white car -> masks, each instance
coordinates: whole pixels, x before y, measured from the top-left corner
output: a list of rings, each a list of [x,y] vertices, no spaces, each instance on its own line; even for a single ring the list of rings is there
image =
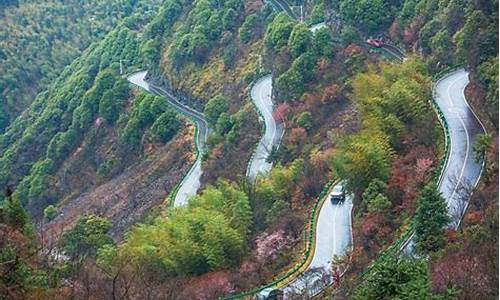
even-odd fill
[[[332,204],[336,204],[341,203],[345,200],[345,189],[343,183],[339,183],[333,187],[333,189],[331,193],[331,197],[330,199],[332,203]]]

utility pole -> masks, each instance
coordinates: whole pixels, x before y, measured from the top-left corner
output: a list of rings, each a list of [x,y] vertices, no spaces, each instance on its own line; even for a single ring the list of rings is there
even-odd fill
[[[123,75],[123,72],[122,59],[119,60],[120,66],[120,75]]]

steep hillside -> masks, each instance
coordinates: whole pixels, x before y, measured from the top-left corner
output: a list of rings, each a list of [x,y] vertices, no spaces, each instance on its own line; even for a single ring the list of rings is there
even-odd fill
[[[158,35],[146,34],[144,47],[155,47],[155,54],[149,56],[152,62],[154,79],[177,90],[181,90],[191,96],[200,111],[204,110],[214,131],[209,137],[208,144],[209,149],[205,154],[203,183],[213,183],[219,177],[236,180],[238,176],[245,176],[247,163],[257,139],[259,125],[255,111],[249,101],[249,85],[262,72],[260,61],[261,40],[265,20],[271,11],[269,6],[262,10],[264,3],[260,1],[229,1],[220,6],[217,2],[194,1],[189,9],[179,10],[174,14],[174,4],[168,5],[171,16],[176,16],[179,21],[171,24],[167,23]],[[155,27],[155,22],[162,19],[156,18],[152,23],[151,28]],[[175,3],[169,0],[165,3]]]
[[[103,37],[124,19],[130,24],[137,26],[159,5],[159,1],[87,1],[83,2],[79,1],[2,1],[0,9],[0,132],[32,102],[38,93],[48,87],[50,82],[59,76],[63,69],[75,59],[93,42]]]
[[[151,79],[174,89],[181,89],[197,101],[213,97],[204,104],[204,111],[214,130],[204,169],[206,176],[213,176],[215,184],[207,187],[185,207],[174,209],[167,218],[159,216],[154,222],[135,227],[122,244],[116,244],[96,256],[97,261],[105,260],[108,268],[122,267],[126,272],[116,274],[120,279],[120,290],[132,288],[137,298],[147,295],[167,295],[173,299],[195,298],[210,299],[244,290],[266,282],[277,274],[284,272],[300,258],[301,237],[309,209],[327,181],[334,175],[348,179],[348,186],[357,193],[357,220],[374,219],[369,234],[381,238],[380,243],[366,246],[369,251],[361,266],[397,238],[399,227],[406,225],[410,217],[401,211],[415,211],[415,190],[430,180],[438,162],[439,150],[435,142],[441,136],[437,121],[430,108],[430,78],[422,61],[410,60],[402,66],[389,66],[346,37],[335,37],[327,27],[313,34],[305,26],[283,14],[272,13],[265,7],[256,10],[255,28],[266,27],[262,36],[249,37],[250,47],[241,42],[245,21],[241,22],[238,39],[233,38],[236,50],[235,65],[224,64],[224,54],[217,39],[208,40],[207,35],[198,25],[208,16],[228,9],[202,1],[195,1],[190,11],[176,13],[184,22],[175,22],[163,32],[162,51],[151,57],[161,63],[161,69],[155,71]],[[263,58],[258,60],[257,69],[249,81],[262,74],[261,68],[273,74],[277,105],[275,116],[288,125],[281,148],[272,150],[271,157],[277,164],[269,175],[258,178],[254,185],[241,179],[232,184],[220,179],[234,179],[238,173],[231,167],[238,164],[244,167],[248,160],[230,151],[221,154],[218,150],[241,140],[227,129],[227,111],[232,112],[247,106],[248,99],[240,72],[246,64],[252,67],[250,49],[258,50]],[[419,161],[425,162],[416,179],[410,177],[411,188],[401,191],[403,183],[396,179],[386,192],[385,182],[412,168]],[[160,273],[147,283],[150,288],[142,288],[144,280],[130,282],[129,277],[148,278]],[[112,278],[93,268],[86,273],[95,278]],[[367,186],[375,189],[373,197],[360,198]],[[234,36],[234,30],[227,30],[221,36]],[[94,293],[106,287],[106,282],[94,289]],[[152,40],[142,46],[158,43]],[[189,56],[176,56],[177,51]],[[368,164],[371,174],[364,172]],[[220,169],[231,174],[216,173]],[[383,102],[376,100],[387,95]],[[375,83],[379,87],[370,92]]]
[[[54,81],[46,92],[40,93],[34,103],[17,119],[1,137],[2,184],[16,189],[15,195],[28,209],[35,220],[42,220],[44,208],[50,205],[66,207],[61,218],[54,221],[66,224],[72,215],[78,215],[85,211],[99,211],[118,198],[141,203],[135,205],[137,211],[132,214],[126,212],[131,210],[127,205],[120,204],[118,211],[110,210],[110,214],[119,214],[122,225],[116,227],[121,232],[129,224],[141,218],[150,206],[162,202],[188,167],[190,144],[192,130],[185,130],[177,136],[177,132],[186,125],[185,120],[180,120],[163,99],[131,91],[126,81],[119,76],[120,59],[131,65],[139,60],[139,41],[136,36],[137,23],[131,29],[122,24],[91,46]],[[94,189],[113,179],[112,188],[102,187],[114,199],[103,199],[101,194],[93,195]],[[73,201],[86,205],[73,207]],[[120,188],[126,181],[128,188],[124,190]],[[174,146],[167,143],[175,137]],[[138,176],[142,172],[150,176]],[[78,197],[84,197],[91,200],[82,200]],[[129,215],[129,219],[123,218],[124,214]],[[139,200],[132,199],[138,194]]]
[[[76,58],[0,136],[0,183],[8,188],[0,210],[0,232],[13,239],[0,245],[0,264],[15,268],[15,277],[0,280],[0,291],[9,290],[20,296],[59,294],[62,298],[203,299],[251,296],[266,287],[282,289],[291,299],[304,299],[320,292],[319,298],[362,299],[494,299],[498,294],[498,250],[497,246],[498,224],[498,28],[498,4],[493,1],[427,0],[383,1],[326,0],[322,1],[164,0],[158,9],[148,9],[148,0],[133,2],[141,14],[126,18]],[[478,175],[484,158],[483,176],[467,207],[473,187],[458,181],[453,191],[462,195],[465,215],[459,228],[451,227],[447,204],[436,183],[451,145],[446,132],[446,114],[439,114],[433,89],[435,80],[455,66],[466,67],[472,78],[465,95],[484,122],[488,133],[474,136],[473,152]],[[198,154],[193,144],[197,123],[177,113],[167,99],[154,95],[154,88],[132,89],[122,74],[147,69],[146,81],[178,97],[177,109],[186,104],[208,123],[207,143],[203,147],[201,189],[186,204],[172,207],[172,197]],[[324,269],[308,265],[316,253],[325,252],[312,234],[333,230],[327,226],[316,229],[318,210],[344,205],[329,198],[333,181],[342,184],[352,209],[343,238],[333,235],[331,242],[352,241],[342,257],[332,257]],[[268,113],[285,129],[278,146],[268,148],[265,156],[273,165],[270,171],[249,179],[246,170],[264,128],[251,88],[263,77],[268,84],[259,97],[271,99],[273,106]],[[30,243],[36,243],[27,215],[35,222],[41,251],[34,253]],[[409,231],[416,234],[404,247],[396,246]],[[304,289],[295,289],[288,282],[305,278]],[[313,277],[297,277],[306,267]],[[466,151],[464,163],[474,158]]]
[[[398,3],[381,1],[375,2],[364,2],[340,1],[337,5],[333,3],[329,6],[347,25],[342,31],[352,30],[359,36],[384,36],[387,42],[393,42],[422,57],[429,71],[437,78],[452,67],[463,66],[469,71],[471,81],[466,90],[467,100],[473,107],[486,127],[489,134],[480,137],[474,147],[477,157],[487,157],[482,182],[475,191],[461,227],[456,230],[449,230],[433,237],[437,241],[443,241],[440,248],[431,254],[431,264],[414,268],[423,268],[420,276],[414,276],[415,284],[422,287],[422,291],[431,289],[441,293],[446,292],[459,299],[479,298],[484,299],[494,299],[498,292],[497,283],[498,257],[497,240],[481,238],[479,232],[487,236],[498,236],[498,192],[498,179],[496,175],[497,160],[492,158],[498,146],[498,67],[498,1],[453,1],[405,1]],[[359,299],[370,298],[379,295],[393,296],[397,294],[381,281],[377,281],[376,277],[369,277],[369,285],[362,286],[358,280],[350,283],[349,277],[345,285],[355,284],[357,293]],[[376,240],[372,235],[374,228],[368,224],[375,220],[364,220],[360,223],[363,233],[372,242]],[[389,187],[395,183],[400,184],[412,178],[397,171],[389,182]],[[389,278],[402,270],[389,264],[376,271],[385,272]],[[464,198],[470,196],[472,183],[462,182]],[[432,283],[431,287],[425,283],[426,269],[430,270]],[[362,261],[357,252],[353,258],[355,266]],[[350,293],[343,290],[340,295],[346,296]],[[401,186],[405,190],[409,186],[405,183]],[[381,232],[380,226],[376,231]]]

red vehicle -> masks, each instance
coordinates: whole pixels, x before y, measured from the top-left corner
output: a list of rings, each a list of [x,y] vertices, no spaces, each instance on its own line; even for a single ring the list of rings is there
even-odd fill
[[[381,39],[367,39],[366,42],[367,43],[377,48],[379,48],[383,46],[384,45],[384,41]]]

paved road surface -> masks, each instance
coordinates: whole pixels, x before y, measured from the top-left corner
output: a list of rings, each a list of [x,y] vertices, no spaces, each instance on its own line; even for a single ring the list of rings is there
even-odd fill
[[[311,270],[319,268],[324,270],[327,274],[331,273],[332,260],[334,256],[344,256],[350,248],[352,244],[351,219],[352,201],[353,195],[348,195],[344,203],[333,205],[329,199],[330,195],[320,209],[319,217],[316,229],[316,245],[311,264],[304,274],[285,288],[285,294],[305,288],[307,288],[310,295],[314,295],[320,291],[323,287],[308,286],[315,279],[309,279]],[[324,22],[309,27],[313,33],[326,26]]]
[[[477,184],[481,175],[482,169],[482,161],[477,163],[472,148],[479,134],[485,133],[485,129],[479,121],[465,99],[464,91],[469,82],[469,73],[461,69],[445,76],[436,83],[435,90],[436,102],[443,112],[448,123],[451,142],[450,153],[439,188],[448,204],[453,226],[457,227],[466,208],[472,190]]]
[[[271,98],[272,90],[272,78],[270,74],[258,80],[253,86],[251,92],[251,98],[262,115],[265,123],[265,130],[264,134],[261,138],[247,169],[247,175],[252,181],[260,173],[266,174],[272,167],[272,163],[267,162],[267,159],[273,147],[277,147],[279,145],[284,132],[284,127],[282,123],[277,124],[273,116],[273,103]]]
[[[313,34],[320,29],[327,26],[326,25],[324,22],[322,22],[314,25],[313,25],[309,28],[310,30]]]
[[[291,18],[296,19],[297,19],[297,17],[291,8],[289,4],[286,0],[268,0],[274,7],[276,10],[281,11],[285,11]]]
[[[454,72],[447,74],[438,81],[434,89],[436,102],[443,112],[448,123],[451,140],[450,151],[447,164],[444,170],[439,186],[439,190],[447,201],[449,213],[452,221],[450,225],[456,229],[459,225],[462,217],[468,205],[470,194],[479,181],[482,170],[482,161],[477,163],[472,148],[479,134],[485,133],[485,129],[469,106],[465,98],[464,91],[469,82],[468,72],[462,69]],[[404,246],[404,252],[410,255],[413,251],[415,246],[413,236]]]
[[[198,129],[198,133],[196,137],[197,142],[196,145],[200,153],[203,151],[206,140],[208,128],[206,120],[202,114],[181,103],[170,93],[162,88],[149,83],[144,79],[148,71],[142,71],[133,74],[128,77],[128,81],[150,92],[166,98],[171,105],[177,110],[191,118],[196,122]],[[195,162],[181,183],[178,191],[174,200],[174,206],[180,206],[186,204],[188,200],[191,196],[195,195],[200,187],[200,178],[202,174],[201,163],[201,154],[200,154]]]
[[[352,201],[353,195],[348,195],[343,203],[334,204],[330,201],[331,189],[330,194],[323,204],[320,210],[317,226],[316,237],[316,245],[311,264],[304,274],[287,286],[284,290],[286,295],[294,292],[298,292],[307,287],[310,295],[314,295],[325,287],[320,284],[316,285],[314,281],[320,279],[317,273],[307,273],[314,269],[323,269],[326,275],[331,273],[332,260],[335,256],[342,257],[347,251],[351,249],[352,243],[351,239],[352,235],[351,230],[351,212],[353,205]],[[331,280],[331,276],[329,276],[328,284]]]

